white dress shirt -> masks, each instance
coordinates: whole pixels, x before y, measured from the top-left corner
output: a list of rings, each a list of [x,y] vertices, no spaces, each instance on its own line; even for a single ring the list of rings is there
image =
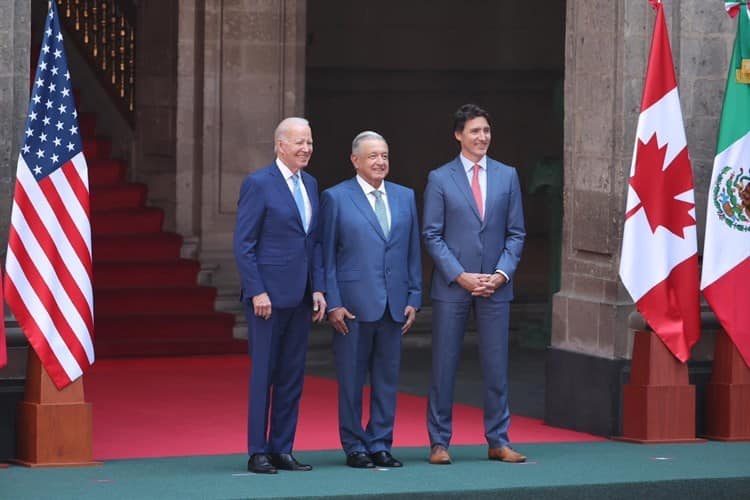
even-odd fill
[[[485,154],[478,162],[474,163],[461,154],[459,156],[463,167],[465,170],[470,188],[472,183],[474,173],[473,168],[475,164],[480,166],[478,177],[482,200],[482,213],[486,216],[487,171],[487,158]],[[503,275],[508,282],[510,279],[506,272],[500,269],[496,269],[495,272]]]
[[[378,189],[375,188],[366,181],[359,175],[356,175],[356,179],[363,191],[370,205],[374,211],[375,199],[376,201],[375,195],[371,194],[375,191],[379,191],[382,193],[382,197],[385,207],[388,225],[389,229],[392,227],[391,216],[387,195],[384,182],[383,181]]]
[[[309,228],[312,212],[310,200],[301,176],[301,170],[298,171],[300,186],[300,188],[304,202],[306,219],[305,221],[305,227]],[[294,198],[294,187],[293,174],[289,168],[278,158],[276,158],[276,163],[291,192]]]

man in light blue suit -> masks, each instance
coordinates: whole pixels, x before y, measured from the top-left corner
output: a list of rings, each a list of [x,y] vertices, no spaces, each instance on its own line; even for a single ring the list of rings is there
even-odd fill
[[[458,109],[454,117],[454,135],[461,147],[460,155],[452,161],[430,172],[424,197],[423,234],[426,250],[435,262],[431,291],[433,311],[432,378],[428,400],[427,421],[431,446],[430,464],[451,464],[448,450],[452,434],[452,408],[455,377],[468,317],[473,308],[479,335],[480,361],[484,384],[484,423],[489,459],[510,462],[523,462],[527,458],[511,448],[508,435],[510,420],[507,377],[509,304],[513,297],[512,280],[521,255],[525,234],[520,188],[516,169],[487,157],[491,134],[489,114],[478,106],[467,104]]]
[[[292,455],[292,450],[303,383],[306,350],[311,320],[322,321],[326,307],[320,238],[317,186],[315,178],[303,171],[310,159],[313,147],[311,130],[306,119],[293,117],[282,120],[274,134],[275,161],[248,176],[241,186],[234,240],[234,252],[241,280],[241,296],[248,323],[248,343],[252,361],[250,379],[248,425],[248,471],[274,475],[278,469],[300,471],[311,470],[311,466],[299,463]]]
[[[388,145],[381,135],[365,130],[353,140],[351,160],[356,170],[356,176],[322,192],[321,208],[323,223],[323,247],[329,320],[334,328],[333,339],[338,385],[339,427],[342,446],[347,455],[346,464],[353,468],[401,467],[402,463],[391,455],[402,337],[409,329],[421,304],[421,265],[418,222],[414,191],[384,180],[389,171]],[[369,372],[371,387],[369,424],[362,428],[362,390]]]

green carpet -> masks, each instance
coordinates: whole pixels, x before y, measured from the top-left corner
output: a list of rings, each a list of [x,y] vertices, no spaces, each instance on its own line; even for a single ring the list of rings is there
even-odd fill
[[[246,473],[246,456],[234,455],[108,461],[101,468],[31,469],[15,466],[0,470],[0,498],[61,499],[189,498],[212,499],[248,498],[377,498],[486,498],[523,499],[552,498],[631,499],[635,496],[651,499],[668,498],[750,498],[750,443],[707,443],[674,445],[638,445],[615,442],[534,444],[518,447],[530,457],[528,464],[507,464],[487,461],[485,447],[470,446],[450,448],[455,464],[448,466],[431,466],[426,462],[427,448],[394,449],[394,454],[405,462],[405,468],[386,470],[356,470],[343,466],[343,452],[301,452],[295,455],[316,468],[311,472],[281,472],[274,477]]]

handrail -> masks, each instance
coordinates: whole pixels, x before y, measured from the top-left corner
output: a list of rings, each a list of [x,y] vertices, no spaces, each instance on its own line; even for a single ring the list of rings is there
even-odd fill
[[[59,8],[61,20],[85,56],[89,64],[121,113],[132,126],[134,122],[135,107],[135,28],[137,16],[137,6],[133,0],[56,0]]]

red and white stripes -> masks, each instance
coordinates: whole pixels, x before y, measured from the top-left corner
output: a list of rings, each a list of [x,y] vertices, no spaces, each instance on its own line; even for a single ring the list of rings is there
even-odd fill
[[[6,264],[5,291],[6,299],[57,388],[62,388],[82,375],[83,371],[94,362],[93,334],[94,330],[93,312],[91,239],[87,164],[83,155],[79,153],[63,166],[38,182],[21,154],[19,157]]]

